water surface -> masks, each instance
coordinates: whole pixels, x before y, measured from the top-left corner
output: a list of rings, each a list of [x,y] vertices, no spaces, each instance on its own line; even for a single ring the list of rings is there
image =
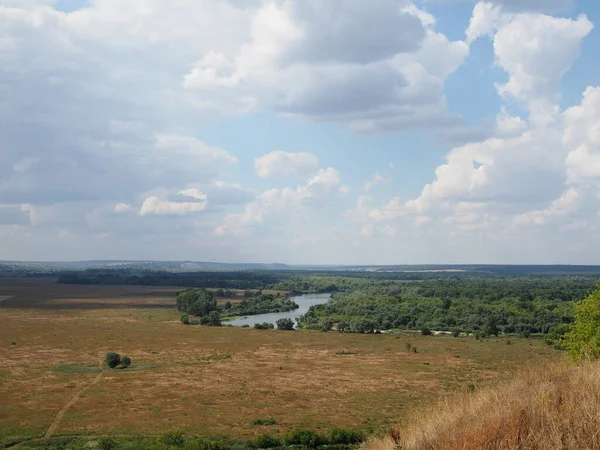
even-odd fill
[[[283,318],[292,318],[296,327],[296,323],[295,319],[298,318],[307,312],[310,306],[327,303],[331,297],[331,294],[326,293],[324,294],[305,294],[298,296],[293,296],[289,298],[299,305],[298,309],[286,312],[271,313],[246,316],[232,321],[224,322],[224,324],[230,324],[236,326],[248,325],[252,327],[257,323],[269,322],[275,325],[276,321]]]

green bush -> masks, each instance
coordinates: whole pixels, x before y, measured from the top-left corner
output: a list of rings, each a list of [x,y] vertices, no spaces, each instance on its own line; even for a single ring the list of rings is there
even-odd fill
[[[105,357],[104,361],[109,368],[116,368],[121,362],[120,355],[117,353],[113,352],[109,352]]]
[[[101,450],[111,450],[117,446],[117,443],[115,439],[111,437],[103,437],[98,440],[98,448]]]
[[[423,327],[422,329],[421,327],[421,335],[426,336],[431,336],[433,334],[431,330],[427,327]]]
[[[255,323],[254,326],[255,329],[274,329],[274,325],[272,323],[264,322],[262,323]]]
[[[285,445],[299,445],[310,448],[316,448],[322,445],[327,444],[327,439],[323,436],[311,430],[303,429],[296,429],[289,432],[285,435],[283,440]]]
[[[321,331],[328,332],[332,330],[334,324],[334,320],[332,318],[328,317],[324,319],[323,320],[321,324]]]
[[[130,367],[131,363],[132,362],[130,357],[126,356],[123,356],[120,361],[121,365],[123,368],[127,368]]]
[[[283,318],[276,321],[277,329],[281,330],[285,330],[289,331],[294,330],[294,324],[291,318]]]
[[[220,315],[218,311],[211,311],[208,315],[208,321],[207,325],[210,326],[221,326],[221,322]]]
[[[573,359],[578,360],[592,360],[600,357],[600,285],[590,294],[583,300],[574,304],[575,320],[569,331],[566,332],[562,340],[566,349]]]
[[[190,322],[189,316],[187,314],[183,314],[181,317],[181,322],[186,325],[188,325]]]
[[[550,329],[546,337],[546,343],[553,346],[556,350],[565,350],[565,344],[564,340],[565,336],[571,329],[571,324],[560,324]]]
[[[331,444],[344,444],[346,445],[359,444],[366,438],[362,431],[358,430],[347,430],[336,428],[330,431],[330,436],[329,440]]]
[[[168,431],[162,434],[158,439],[158,441],[168,447],[183,447],[185,444],[185,438],[183,432],[178,430],[171,430],[173,431]]]
[[[252,448],[265,449],[280,447],[282,444],[280,440],[268,434],[264,434],[251,441],[249,443]]]
[[[461,333],[461,330],[458,328],[454,328],[452,331],[452,336],[455,337],[459,337]]]
[[[268,419],[256,419],[252,421],[252,425],[261,426],[275,425],[276,423],[276,421],[274,419],[270,418]]]
[[[183,446],[184,450],[227,450],[229,447],[224,443],[220,441],[211,440],[203,439],[198,440],[190,441]]]

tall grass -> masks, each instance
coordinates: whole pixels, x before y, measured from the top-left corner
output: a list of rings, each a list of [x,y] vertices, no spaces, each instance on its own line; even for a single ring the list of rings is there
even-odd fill
[[[577,366],[564,363],[537,367],[519,375],[513,381],[495,387],[458,395],[447,399],[435,407],[413,413],[399,426],[389,432],[387,436],[372,439],[363,444],[362,450],[506,450],[511,449],[527,450],[600,449],[600,362],[594,362]]]

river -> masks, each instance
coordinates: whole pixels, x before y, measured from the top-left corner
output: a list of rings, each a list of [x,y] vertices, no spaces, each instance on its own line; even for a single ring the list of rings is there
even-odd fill
[[[310,306],[327,303],[331,297],[331,294],[323,294],[305,294],[298,296],[293,296],[289,298],[299,305],[299,308],[291,311],[286,312],[270,313],[247,316],[223,323],[227,325],[241,326],[246,325],[252,327],[257,323],[269,322],[275,325],[277,320],[283,318],[292,318],[296,327],[296,323],[295,319],[298,318],[307,312]]]

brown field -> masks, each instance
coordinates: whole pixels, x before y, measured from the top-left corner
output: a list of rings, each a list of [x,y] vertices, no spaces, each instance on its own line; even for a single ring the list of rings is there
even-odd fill
[[[415,406],[434,404],[442,395],[499,380],[526,364],[536,365],[558,357],[542,340],[513,338],[509,347],[505,339],[477,341],[473,338],[425,337],[404,334],[364,335],[312,332],[286,332],[223,327],[182,326],[174,306],[176,288],[125,286],[91,286],[59,285],[41,281],[20,281],[0,280],[0,296],[12,297],[0,303],[0,444],[44,435],[60,410],[64,413],[52,435],[155,434],[177,427],[192,435],[246,438],[267,432],[278,434],[298,425],[323,431],[335,426],[379,430],[388,428]],[[127,370],[100,370],[99,365],[108,350],[129,355],[135,363]],[[275,418],[277,426],[251,426],[252,419]],[[418,353],[407,352],[404,345],[409,342],[418,348]]]

